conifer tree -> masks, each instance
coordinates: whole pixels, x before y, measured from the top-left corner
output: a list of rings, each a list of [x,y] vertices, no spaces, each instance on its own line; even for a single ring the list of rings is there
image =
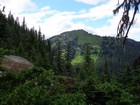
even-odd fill
[[[6,16],[3,14],[1,10],[0,11],[0,39],[3,38],[5,38],[4,29],[7,22],[6,20]]]
[[[69,42],[66,49],[65,62],[65,68],[68,75],[71,75],[72,71],[71,72],[72,67],[71,62],[71,55],[72,57],[71,50],[71,44]]]
[[[25,17],[23,17],[22,28],[23,28],[22,31],[24,32],[26,29]]]
[[[60,40],[59,40],[57,44],[58,44],[57,47],[56,61],[56,68],[58,73],[62,73],[64,68],[64,66],[62,56],[62,50]]]
[[[84,58],[83,71],[82,72],[84,73],[83,76],[85,75],[86,77],[91,75],[94,71],[94,62],[91,58],[90,48],[89,45],[86,45],[85,47]]]
[[[47,54],[49,56],[46,56],[50,59],[48,59],[49,67],[52,68],[53,66],[53,60],[52,47],[50,40],[48,38],[47,43],[47,50],[46,48]]]
[[[109,82],[111,78],[110,75],[110,71],[108,66],[108,62],[107,59],[105,59],[104,64],[103,73],[102,78],[104,82],[107,81]]]

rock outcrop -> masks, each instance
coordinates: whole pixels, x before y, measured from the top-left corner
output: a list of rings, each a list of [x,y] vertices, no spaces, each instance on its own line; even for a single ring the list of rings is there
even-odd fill
[[[24,69],[28,69],[33,67],[33,64],[27,60],[19,56],[9,55],[10,56],[5,55],[0,65],[1,67],[9,71],[14,72],[18,72]]]

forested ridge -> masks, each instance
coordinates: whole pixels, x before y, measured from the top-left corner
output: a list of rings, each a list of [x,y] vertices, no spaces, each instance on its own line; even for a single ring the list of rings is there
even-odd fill
[[[131,39],[127,39],[125,45],[123,46],[121,42],[114,37],[109,37],[106,36],[102,37],[98,35],[93,35],[83,30],[74,30],[72,31],[68,31],[60,34],[49,39],[49,41],[51,41],[53,51],[54,50],[58,48],[57,44],[60,40],[61,44],[60,42],[62,49],[63,53],[65,53],[65,51],[67,44],[70,44],[71,46],[71,53],[72,65],[76,66],[83,62],[83,58],[85,50],[85,47],[88,46],[90,50],[90,55],[91,57],[94,61],[96,68],[99,72],[101,70],[102,72],[102,67],[104,64],[104,62],[106,59],[110,70],[115,73],[118,73],[122,71],[129,65],[129,66],[133,66],[133,63],[135,59],[139,57],[140,53],[140,42],[135,41]],[[99,65],[101,66],[98,66]]]
[[[132,63],[139,55],[139,43],[128,40],[130,49],[126,47],[126,53],[122,53],[124,49],[115,44],[116,42],[115,38],[111,38],[95,36],[96,39],[92,42],[91,37],[93,37],[92,35],[88,38],[88,42],[83,42],[86,40],[85,37],[86,32],[80,31],[75,31],[79,33],[79,38],[83,36],[85,40],[83,41],[76,39],[78,42],[71,40],[64,44],[60,37],[59,39],[54,43],[52,38],[46,41],[44,36],[46,36],[41,34],[41,29],[38,31],[33,28],[29,29],[26,25],[26,20],[24,17],[21,25],[17,17],[15,20],[11,12],[6,16],[3,11],[0,11],[0,61],[1,63],[4,55],[15,55],[23,57],[31,61],[35,66],[31,69],[23,70],[18,73],[14,73],[4,69],[0,65],[0,71],[5,73],[5,75],[0,77],[0,105],[140,105],[139,95],[140,96],[140,67],[132,67]],[[116,65],[120,69],[117,74],[112,72]],[[127,61],[123,67],[123,58],[124,56]],[[82,62],[76,63],[82,58]],[[127,59],[131,54],[131,59]],[[76,36],[72,32],[73,37]],[[119,51],[119,53],[116,52]]]

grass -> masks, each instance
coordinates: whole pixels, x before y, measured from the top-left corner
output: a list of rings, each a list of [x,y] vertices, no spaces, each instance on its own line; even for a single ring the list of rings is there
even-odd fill
[[[77,56],[73,59],[71,63],[73,64],[71,65],[75,65],[83,63],[83,56],[79,55]]]
[[[73,59],[71,63],[73,64],[71,65],[76,65],[80,64],[84,62],[84,56],[80,55],[77,56]],[[98,55],[92,54],[91,57],[92,61],[93,59],[95,64],[98,58]]]

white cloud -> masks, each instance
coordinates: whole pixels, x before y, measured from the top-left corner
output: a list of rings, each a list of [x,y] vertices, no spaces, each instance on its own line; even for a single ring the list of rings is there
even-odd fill
[[[129,33],[128,37],[134,39],[138,41],[140,41],[140,14],[137,14],[136,17],[135,22],[132,26]]]
[[[9,7],[13,9],[10,10],[13,10],[12,13],[14,12],[14,16],[18,16],[20,19],[21,22],[23,18],[25,15],[27,26],[30,28],[34,26],[36,28],[34,29],[39,29],[39,25],[41,28],[42,33],[46,35],[46,38],[48,38],[61,33],[65,31],[68,31],[78,29],[83,29],[91,33],[96,34],[103,36],[107,35],[108,36],[116,36],[116,32],[118,23],[121,17],[121,10],[120,13],[118,15],[114,16],[112,10],[115,8],[118,1],[116,0],[107,0],[109,1],[103,4],[99,5],[98,5],[92,8],[88,9],[81,10],[77,12],[73,11],[72,12],[68,11],[60,11],[52,9],[50,8],[52,7],[47,6],[40,8],[39,8],[30,0],[25,0],[15,1],[21,5],[21,4],[24,6],[16,6],[13,2],[16,0],[9,0],[9,3],[13,3],[11,4],[6,4],[8,5],[12,5]],[[136,24],[134,25],[130,31],[129,36],[129,37],[134,39],[136,40],[140,40],[140,38],[138,34],[140,33],[140,14],[138,14],[136,18],[137,18]],[[86,21],[90,22],[90,24],[96,24],[96,21],[101,21],[99,20],[104,19],[105,21],[105,17],[108,24],[104,24],[100,27],[98,28],[88,24]],[[31,5],[31,10],[38,8],[38,10],[33,12],[28,13],[27,11],[26,5],[28,8],[28,5]],[[98,2],[98,3],[102,0],[97,0],[96,3]],[[92,1],[95,2],[95,0]],[[82,21],[79,20],[83,19],[82,20]],[[17,11],[15,10],[18,9]]]
[[[112,36],[116,37],[117,33],[117,30],[118,24],[121,18],[122,14],[122,10],[121,9],[120,13],[115,16],[114,16],[106,21],[110,22],[109,23],[109,25],[105,25],[99,28],[95,28],[94,31],[96,33],[102,36],[106,36],[104,35],[108,36]],[[140,17],[140,14],[137,14],[136,16],[136,20],[137,20],[134,25],[133,24],[128,34],[128,38],[135,39],[133,40],[140,41],[140,19],[139,21]],[[131,13],[132,15],[132,10]]]
[[[112,1],[107,0],[109,1],[105,3],[94,7],[89,9],[82,10],[76,13],[74,17],[74,18],[81,19],[90,19],[91,21],[95,21],[96,20],[105,18],[113,16],[113,9],[115,8],[116,4],[118,3],[112,0]]]
[[[119,13],[118,15],[111,18],[107,20],[109,24],[108,25],[104,24],[103,26],[99,28],[95,28],[94,30],[96,31],[94,32],[100,35],[103,36],[107,35],[105,36],[116,36],[118,23],[121,16]]]
[[[56,10],[53,10],[49,7],[48,6],[41,8],[37,12],[28,14],[21,14],[17,13],[20,11],[16,11],[16,16],[20,17],[20,21],[22,21],[22,19],[25,15],[26,19],[26,24],[27,22],[29,27],[33,27],[34,26],[38,28],[39,24],[42,28],[43,33],[48,34],[49,34],[50,37],[51,32],[53,35],[57,33],[61,33],[61,32],[66,30],[74,29],[75,26],[76,30],[78,28],[84,28],[85,30],[89,30],[89,26],[87,26],[83,23],[85,22],[76,22],[78,23],[72,22],[76,19],[81,19],[90,20],[91,22],[95,20],[101,19],[107,16],[109,16],[108,17],[112,15],[112,12],[111,7],[113,7],[111,3],[110,2],[106,2],[108,3],[100,5],[99,6],[84,10],[82,10],[78,12],[73,12],[65,11],[61,12]],[[22,1],[26,1],[26,3],[20,3],[24,5],[25,4],[30,3],[28,4],[33,4],[28,2],[31,0],[20,0]],[[25,7],[24,9],[21,9],[20,12],[26,11]],[[12,9],[15,13],[14,9],[16,8],[13,6],[12,5],[10,6],[14,8]],[[12,4],[14,4],[13,1],[14,0],[10,0],[9,2],[11,1]],[[52,32],[53,27],[55,27],[55,28]],[[90,27],[90,30],[94,28]],[[99,1],[97,0],[96,3],[101,1]],[[46,28],[44,30],[44,27],[48,27]],[[91,1],[94,2],[95,2],[95,0]],[[19,8],[20,7],[15,7],[17,8]],[[80,23],[81,25],[81,26],[79,25]],[[71,28],[72,27],[74,28]]]
[[[107,0],[76,0],[74,1],[85,3],[86,4],[95,5],[99,3],[101,3],[105,1],[109,1]]]
[[[7,12],[11,11],[15,13],[19,13],[23,12],[32,11],[36,9],[37,7],[35,3],[34,3],[30,0],[0,0],[1,1],[1,5],[6,6],[6,12]]]

